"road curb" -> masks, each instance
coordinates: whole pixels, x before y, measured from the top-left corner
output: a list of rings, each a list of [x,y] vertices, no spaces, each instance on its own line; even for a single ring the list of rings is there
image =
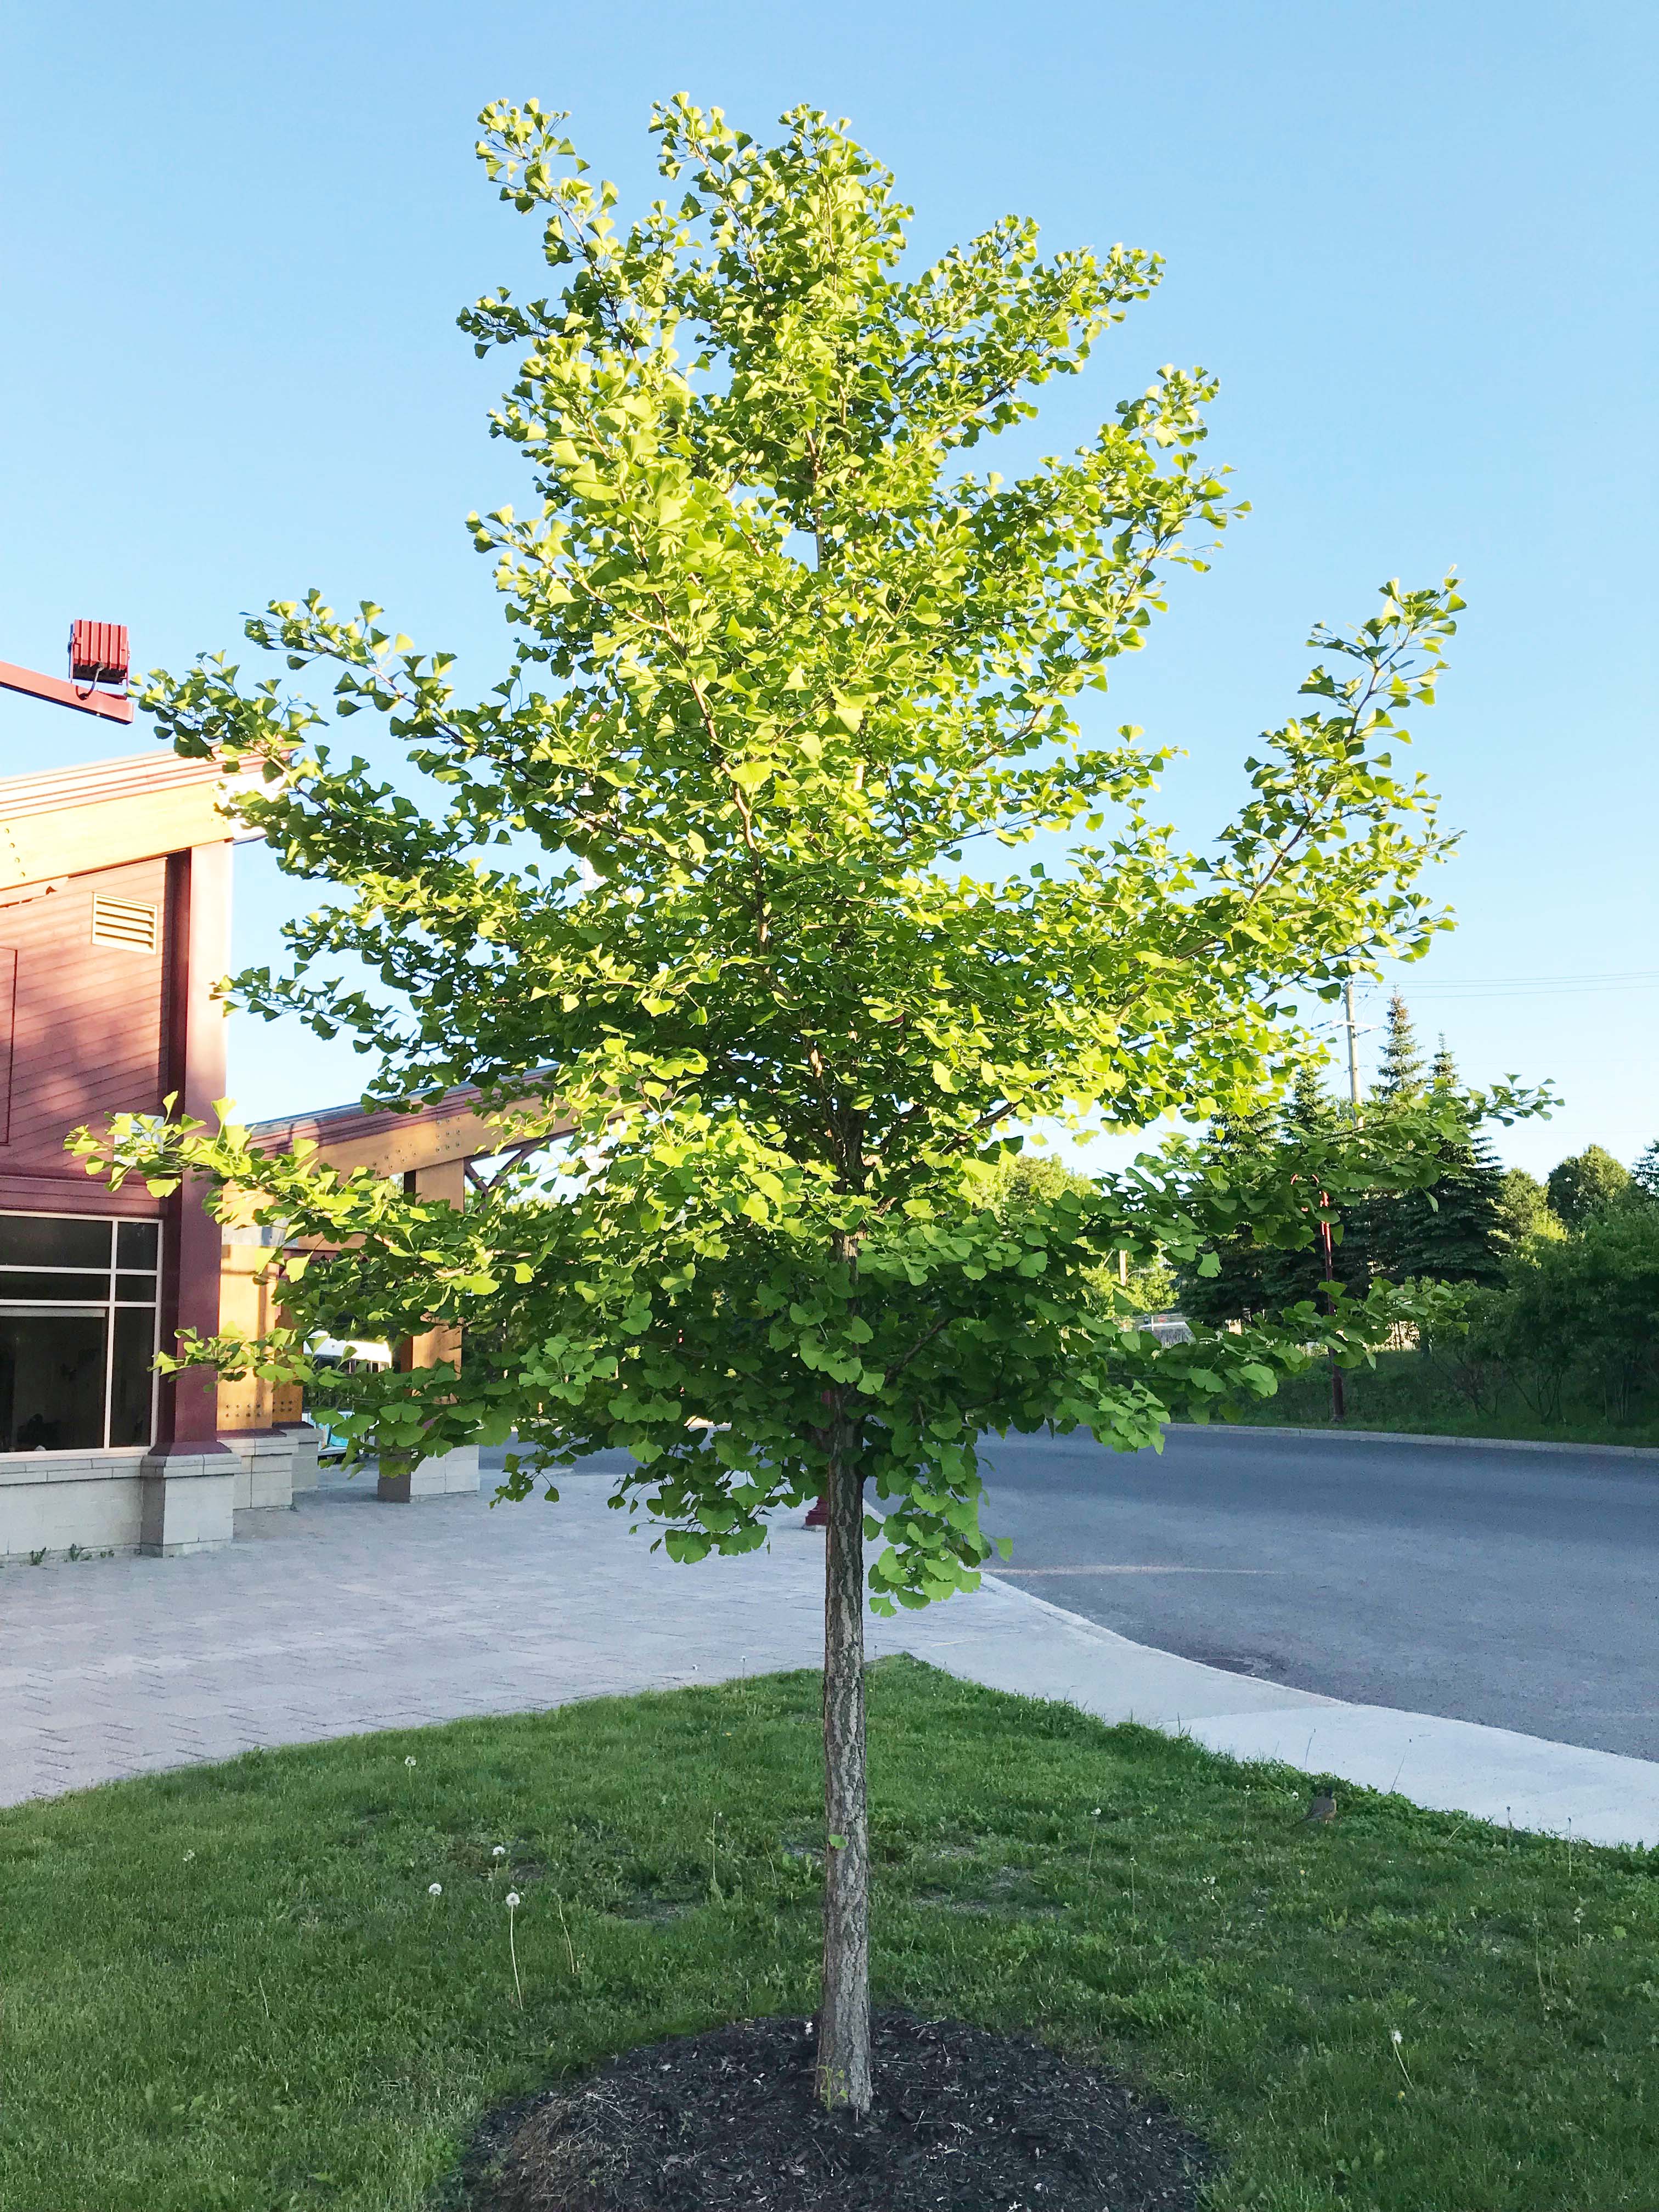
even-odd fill
[[[1313,1776],[1332,1776],[1429,1808],[1543,1834],[1566,1835],[1609,1846],[1659,1847],[1659,1762],[1441,1715],[1349,1701],[1258,1677],[1238,1675],[1132,1639],[987,1572],[982,1581],[1101,1647],[1110,1672],[1091,1685],[1065,1678],[1073,1669],[1062,1661],[1046,1690],[1000,1679],[1005,1669],[973,1651],[928,1652],[934,1663],[1000,1688],[1068,1704],[1108,1723],[1134,1721],[1238,1761],[1283,1764]],[[1124,1690],[1124,1675],[1151,1669],[1162,1678],[1144,1698]],[[1192,1694],[1170,1705],[1170,1672]],[[1259,1696],[1238,1698],[1243,1685]]]
[[[1546,1452],[1633,1460],[1659,1468],[1659,1447],[1625,1446],[1565,1441],[1468,1437],[1393,1431],[1376,1431],[1333,1427],[1272,1425],[1218,1420],[1207,1423],[1187,1422],[1165,1424],[1165,1432],[1292,1437],[1341,1442],[1377,1442],[1399,1445]]]

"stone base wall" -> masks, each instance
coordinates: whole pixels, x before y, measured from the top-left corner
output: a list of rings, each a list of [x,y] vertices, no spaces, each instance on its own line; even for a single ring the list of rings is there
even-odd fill
[[[376,1495],[385,1502],[412,1502],[439,1496],[477,1492],[480,1487],[479,1447],[472,1445],[459,1447],[446,1454],[422,1462],[411,1470],[400,1473],[380,1472]]]
[[[277,1431],[290,1437],[295,1446],[291,1482],[292,1492],[296,1494],[318,1488],[319,1476],[319,1455],[323,1440],[322,1432],[306,1421],[277,1423]]]
[[[290,1434],[275,1428],[224,1432],[219,1440],[236,1455],[238,1467],[235,1476],[234,1510],[286,1510],[292,1502],[295,1444]]]
[[[214,1444],[100,1452],[0,1454],[0,1560],[67,1558],[70,1553],[173,1556],[230,1542],[235,1510],[286,1510],[295,1492],[317,1487],[319,1433],[308,1423],[231,1434]]]
[[[295,1495],[317,1488],[319,1432],[307,1423],[295,1423],[262,1430],[231,1432],[213,1443],[106,1452],[0,1454],[0,1561],[106,1555],[178,1556],[231,1542],[234,1512],[286,1510]],[[414,1502],[437,1497],[479,1492],[479,1450],[470,1445],[422,1462],[410,1473],[379,1477],[377,1495],[386,1502]]]
[[[0,1560],[66,1557],[72,1549],[78,1553],[131,1554],[140,1548],[142,1522],[141,1449],[80,1454],[33,1452],[0,1454]]]
[[[140,1463],[141,1503],[140,1553],[150,1557],[184,1556],[221,1547],[233,1540],[234,1498],[240,1476],[238,1455],[216,1442],[156,1447]]]

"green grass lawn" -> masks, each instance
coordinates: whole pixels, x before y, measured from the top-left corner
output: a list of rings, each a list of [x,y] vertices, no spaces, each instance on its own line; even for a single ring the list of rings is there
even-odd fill
[[[816,1677],[799,1674],[260,1755],[0,1813],[0,2202],[9,2212],[167,2212],[453,2205],[453,2163],[483,2110],[619,2048],[740,2016],[812,2008],[820,1826]],[[872,1671],[875,1972],[880,2001],[1036,2033],[1068,2051],[1121,2066],[1163,2093],[1227,2161],[1212,2203],[1225,2208],[1389,2207],[1408,2212],[1652,2207],[1659,2197],[1659,1853],[1565,1847],[1350,1791],[1329,1829],[1299,1827],[1307,1784],[1286,1769],[1232,1765],[1188,1744],[979,1689],[902,1660]],[[514,1888],[524,2008],[515,2005],[504,1895]]]
[[[1559,1420],[1542,1420],[1512,1386],[1501,1386],[1478,1408],[1455,1388],[1448,1375],[1420,1352],[1379,1354],[1375,1368],[1345,1370],[1348,1428],[1548,1442],[1659,1447],[1659,1407],[1649,1398],[1638,1402],[1628,1422],[1612,1422],[1598,1403],[1568,1402]],[[1332,1426],[1329,1370],[1322,1365],[1304,1376],[1282,1381],[1276,1395],[1236,1407],[1235,1418],[1245,1425]]]

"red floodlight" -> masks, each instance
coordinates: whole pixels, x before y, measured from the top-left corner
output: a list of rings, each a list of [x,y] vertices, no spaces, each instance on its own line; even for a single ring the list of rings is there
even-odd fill
[[[130,673],[129,635],[125,625],[78,621],[72,625],[70,643],[70,678],[67,681],[0,660],[0,688],[127,725],[134,720],[134,702],[126,689]],[[96,688],[101,684],[119,684],[119,691]]]
[[[70,677],[75,684],[126,685],[130,673],[130,651],[127,629],[125,625],[76,619],[72,625],[70,641]]]

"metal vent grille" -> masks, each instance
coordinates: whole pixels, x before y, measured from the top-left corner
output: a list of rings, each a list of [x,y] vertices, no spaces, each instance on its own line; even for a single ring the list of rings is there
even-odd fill
[[[155,906],[94,895],[91,938],[94,943],[153,954],[158,950],[158,911]]]

